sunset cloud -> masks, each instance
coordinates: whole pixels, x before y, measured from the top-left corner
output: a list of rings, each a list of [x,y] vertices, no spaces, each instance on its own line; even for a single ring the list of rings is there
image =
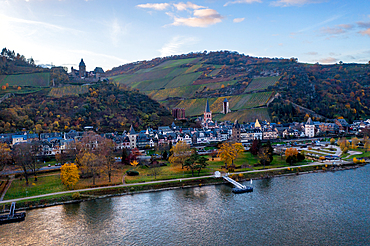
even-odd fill
[[[345,33],[349,30],[353,29],[354,26],[350,24],[339,24],[341,25],[337,25],[334,27],[327,27],[321,28],[320,32],[324,34],[335,35]]]
[[[370,36],[370,28],[367,29],[363,31],[358,32],[362,34],[362,35],[366,35]]]
[[[319,61],[321,63],[330,64],[335,63],[339,60],[338,59],[331,57],[327,57],[329,58],[324,58]]]
[[[207,27],[214,24],[221,22],[224,17],[219,14],[216,10],[210,9],[200,9],[198,10],[194,10],[193,15],[193,17],[186,18],[178,17],[173,16],[174,20],[174,22],[170,25],[177,26],[181,26],[181,25],[193,27]]]
[[[229,6],[227,5],[231,4],[245,3],[250,4],[256,2],[260,3],[263,1],[259,0],[237,0],[233,1],[230,1],[224,4],[224,6]]]
[[[324,0],[277,0],[279,1],[272,2],[271,5],[277,6],[281,6],[285,7],[290,6],[299,6],[307,4],[318,3],[326,1]]]
[[[173,4],[174,7],[179,11],[183,11],[189,9],[196,9],[205,8],[205,7],[197,5],[193,3],[189,2],[185,3],[181,2],[177,4]]]
[[[149,3],[145,4],[141,4],[137,5],[137,7],[142,8],[158,10],[163,10],[170,6],[170,4],[166,3]]]

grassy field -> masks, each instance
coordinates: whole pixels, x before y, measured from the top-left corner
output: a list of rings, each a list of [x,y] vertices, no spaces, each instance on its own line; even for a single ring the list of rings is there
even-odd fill
[[[26,197],[63,191],[68,190],[61,182],[59,172],[53,172],[38,177],[38,181],[34,182],[32,176],[29,180],[31,185],[25,186],[25,180],[17,179],[13,181],[11,186],[6,195],[4,200]],[[145,166],[139,166],[134,169],[139,172],[139,176],[125,176],[125,182],[126,184],[145,182],[159,180],[167,180],[180,178],[192,177],[191,171],[184,168],[183,170],[180,165],[173,165],[167,162],[165,162],[167,166],[160,167],[160,172],[156,177],[151,173],[151,169]],[[233,164],[237,167],[236,172],[242,171],[259,170],[263,169],[263,166],[257,165],[259,161],[257,156],[253,156],[250,152],[242,152]],[[98,178],[97,177],[95,187],[101,186],[105,186],[122,184],[122,178],[126,171],[133,168],[130,166],[124,166],[114,171],[112,177],[112,181],[108,183],[108,179],[107,175],[103,174]],[[224,162],[217,158],[212,159],[210,156],[206,156],[208,159],[208,166],[200,172],[200,176],[212,175],[216,171],[226,171]],[[264,168],[286,167],[291,166],[284,161],[286,159],[274,154],[274,158],[271,164]],[[74,189],[82,189],[92,187],[92,178],[86,179],[80,179]],[[294,165],[299,165],[307,163],[309,161],[303,161]],[[362,154],[369,156],[370,152]],[[193,176],[199,176],[196,171]]]
[[[252,81],[247,87],[244,93],[250,92],[253,91],[264,90],[271,86],[275,85],[276,83],[280,78],[280,76],[276,76],[274,77],[266,77],[256,78],[252,80]]]
[[[0,86],[8,84],[10,86],[21,86],[42,87],[47,87],[49,86],[50,78],[50,73],[34,73],[32,74],[26,74],[12,75],[8,75],[5,77],[2,76],[2,79],[0,79]]]
[[[29,178],[30,185],[26,186],[24,178],[23,180],[17,179],[13,181],[4,198],[6,200],[18,198],[22,197],[39,195],[44,194],[63,191],[67,188],[62,184],[60,179],[60,175],[51,175],[49,176],[42,176],[38,177],[38,181],[35,183],[33,178]]]
[[[80,94],[84,94],[89,92],[88,88],[90,88],[86,85],[82,86],[67,86],[56,88],[52,88],[49,93],[48,96],[57,97],[55,98],[60,98],[64,96],[69,96],[73,95],[77,96]]]

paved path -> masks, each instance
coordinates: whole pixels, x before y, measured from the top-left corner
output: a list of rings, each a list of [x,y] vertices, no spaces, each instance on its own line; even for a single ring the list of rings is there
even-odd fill
[[[14,179],[14,177],[10,179],[2,194],[1,193],[0,201],[3,201],[3,197],[4,198],[7,191],[11,185],[11,184]]]
[[[206,175],[208,176],[203,176],[184,178],[165,180],[152,181],[140,183],[128,184],[124,184],[112,186],[108,186],[91,188],[76,190],[72,190],[52,193],[39,195],[30,197],[27,197],[9,200],[4,201],[0,201],[0,205],[1,204],[20,201],[30,199],[46,197],[56,195],[66,194],[78,192],[92,191],[95,190],[106,189],[123,187],[132,186],[136,186],[146,184],[156,184],[174,181],[178,181],[178,182],[197,179],[214,177],[214,175]],[[313,162],[313,163],[297,166],[284,167],[274,168],[269,169],[257,170],[238,172],[238,174],[241,173],[248,173],[267,172],[272,171],[283,170],[289,168],[294,168],[311,166],[320,165],[330,164],[333,162],[327,162],[323,163],[319,162]],[[347,164],[351,162],[348,162],[342,161],[342,164]]]

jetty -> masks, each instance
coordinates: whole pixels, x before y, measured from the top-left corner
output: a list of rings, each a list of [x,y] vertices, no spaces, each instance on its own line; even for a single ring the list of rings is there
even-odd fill
[[[230,183],[235,187],[232,190],[233,193],[242,193],[251,192],[253,191],[253,187],[249,186],[246,186],[241,184],[229,177],[228,178],[228,174],[222,175],[221,174],[219,171],[216,171],[214,175],[216,178],[220,178],[221,177],[228,182]],[[251,182],[252,184],[252,181]]]
[[[25,220],[26,214],[25,212],[15,212],[15,202],[12,202],[11,205],[9,214],[1,215],[0,216],[0,224],[4,224],[8,223],[17,222]]]

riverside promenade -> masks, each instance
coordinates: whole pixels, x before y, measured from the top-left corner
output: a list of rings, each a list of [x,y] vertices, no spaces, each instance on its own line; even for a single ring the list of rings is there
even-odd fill
[[[90,188],[75,190],[64,191],[58,192],[39,195],[20,198],[2,201],[0,201],[0,204],[4,204],[26,200],[38,198],[48,197],[50,196],[68,194],[72,193],[81,192],[91,191],[105,189],[111,189],[123,187],[139,186],[145,184],[157,184],[169,182],[178,182],[190,180],[194,180],[214,177],[214,175],[206,175],[208,176],[203,176],[184,178],[173,179],[153,181],[146,182],[140,183],[124,184],[111,186],[107,186]],[[266,169],[258,170],[245,171],[239,172],[235,172],[235,174],[257,173],[261,173],[266,172],[283,170],[290,169],[295,169],[300,167],[319,166],[329,165],[333,165],[333,161],[327,161],[325,162],[313,162],[309,164],[302,165],[296,166],[282,167]],[[352,164],[352,162],[344,161],[340,162],[336,161],[337,164],[345,165]]]

